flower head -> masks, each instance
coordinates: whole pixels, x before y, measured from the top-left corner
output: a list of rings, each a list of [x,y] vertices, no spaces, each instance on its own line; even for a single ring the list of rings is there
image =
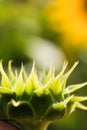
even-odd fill
[[[67,80],[70,75],[75,67],[76,67],[78,63],[77,61],[69,71],[65,73],[66,67],[67,67],[67,63],[64,64],[62,69],[60,73],[57,75],[55,75],[53,67],[50,67],[50,69],[48,73],[44,79],[42,80],[39,79],[39,76],[37,76],[35,68],[35,65],[33,65],[31,72],[28,77],[28,75],[27,75],[23,65],[22,65],[21,69],[19,73],[15,70],[15,72],[12,71],[11,62],[9,62],[8,69],[8,76],[6,73],[3,68],[2,63],[0,63],[1,81],[0,86],[0,119],[3,120],[7,120],[14,123],[14,122],[17,124],[24,125],[28,123],[30,124],[32,122],[51,122],[57,119],[61,119],[67,116],[75,110],[75,108],[79,108],[85,110],[87,110],[87,107],[81,104],[80,102],[87,100],[87,97],[83,97],[77,96],[74,94],[75,91],[81,88],[86,85],[87,85],[87,82],[85,83],[80,84],[72,85],[67,86]]]

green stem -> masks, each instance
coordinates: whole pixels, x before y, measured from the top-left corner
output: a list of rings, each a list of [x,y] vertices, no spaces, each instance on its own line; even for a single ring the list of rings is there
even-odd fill
[[[44,121],[46,122],[33,122],[24,124],[22,130],[47,130],[48,125],[52,122]]]

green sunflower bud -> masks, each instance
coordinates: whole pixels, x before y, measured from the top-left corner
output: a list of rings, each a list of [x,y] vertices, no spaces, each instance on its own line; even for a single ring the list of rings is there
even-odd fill
[[[61,71],[58,75],[55,76],[54,69],[55,68],[51,67],[48,73],[43,80],[37,76],[35,68],[35,63],[33,66],[31,72],[28,76],[25,70],[23,64],[19,73],[15,70],[14,72],[12,71],[11,62],[9,62],[8,69],[8,76],[6,73],[3,68],[2,63],[0,63],[1,80],[0,95],[0,120],[6,120],[20,128],[22,130],[46,130],[48,125],[54,121],[58,119],[61,119],[68,116],[70,114],[77,108],[85,110],[87,110],[87,107],[81,104],[83,103],[80,102],[87,100],[87,97],[85,97],[75,96],[74,92],[83,87],[87,85],[87,82],[85,83],[67,86],[67,80],[70,75],[76,66],[77,66],[78,62],[75,63],[69,71],[65,73],[66,67],[67,67],[67,63],[65,63]]]

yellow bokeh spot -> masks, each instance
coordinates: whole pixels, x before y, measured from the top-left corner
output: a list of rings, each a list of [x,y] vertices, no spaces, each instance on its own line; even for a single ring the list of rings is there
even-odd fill
[[[75,44],[73,45],[78,46],[80,44],[84,43],[83,46],[87,46],[87,19],[86,0],[55,0],[51,2],[46,6],[46,13],[47,19],[49,23],[49,25],[51,28],[53,30],[57,32],[61,32],[63,33],[63,37],[64,41],[67,41],[65,42],[70,43],[71,40],[71,44]]]

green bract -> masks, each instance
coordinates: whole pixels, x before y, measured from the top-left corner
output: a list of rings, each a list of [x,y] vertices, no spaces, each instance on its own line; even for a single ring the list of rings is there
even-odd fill
[[[35,69],[35,65],[33,65],[31,72],[28,77],[27,75],[23,66],[23,64],[19,73],[15,70],[14,74],[11,67],[11,62],[9,62],[8,69],[8,77],[3,68],[2,63],[0,63],[1,81],[0,86],[1,84],[0,91],[0,119],[2,120],[6,120],[16,125],[18,125],[19,128],[23,130],[44,130],[47,128],[48,124],[58,119],[61,119],[67,116],[72,113],[75,109],[75,108],[79,108],[87,111],[87,107],[81,104],[81,102],[87,100],[87,97],[83,97],[75,96],[74,92],[79,89],[86,85],[87,85],[87,82],[85,83],[80,84],[72,85],[66,87],[67,80],[71,73],[77,65],[78,63],[77,61],[69,71],[65,73],[66,67],[67,67],[67,63],[65,63],[61,71],[58,75],[55,76],[53,67],[50,67],[50,69],[48,73],[42,81],[37,75]]]

